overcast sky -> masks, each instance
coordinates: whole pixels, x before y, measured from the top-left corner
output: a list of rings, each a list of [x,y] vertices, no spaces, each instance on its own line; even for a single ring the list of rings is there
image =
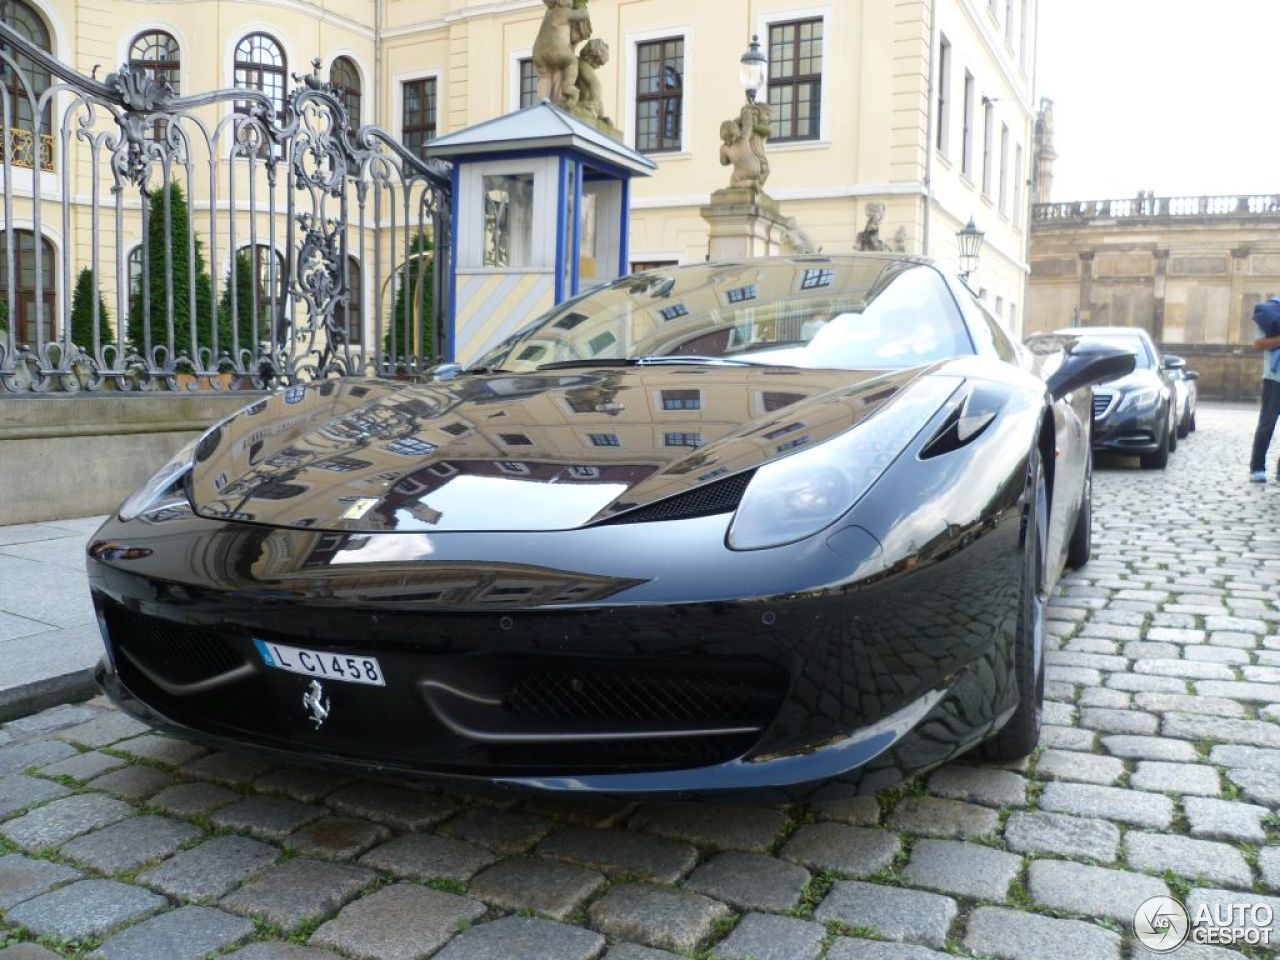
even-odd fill
[[[1039,51],[1037,93],[1055,100],[1055,148],[1058,154],[1052,199],[1058,201],[1132,197],[1140,190],[1153,189],[1159,196],[1280,192],[1280,0],[1040,0]]]

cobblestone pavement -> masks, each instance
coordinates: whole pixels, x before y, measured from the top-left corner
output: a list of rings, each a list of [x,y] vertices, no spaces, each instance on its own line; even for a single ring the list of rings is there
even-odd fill
[[[1164,474],[1114,466],[1097,471],[1095,559],[1063,584],[1051,611],[1047,722],[1041,750],[1024,764],[1001,767],[959,763],[879,795],[806,808],[550,799],[356,779],[203,748],[153,734],[101,701],[58,707],[0,727],[0,946],[0,960],[83,956],[169,960],[217,955],[249,960],[436,957],[447,960],[660,960],[674,956],[766,960],[928,960],[950,955],[1039,960],[1141,960],[1128,926],[1137,902],[1170,892],[1195,905],[1249,899],[1280,905],[1280,609],[1275,592],[1280,565],[1280,485],[1244,482],[1252,411],[1221,407],[1200,412],[1200,430],[1182,445]],[[1271,956],[1270,951],[1185,946],[1178,960]]]

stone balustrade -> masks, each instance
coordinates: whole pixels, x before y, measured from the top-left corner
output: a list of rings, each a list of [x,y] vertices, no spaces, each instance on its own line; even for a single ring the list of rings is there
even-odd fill
[[[1057,202],[1032,205],[1032,224],[1078,223],[1101,220],[1167,219],[1192,217],[1237,218],[1280,218],[1280,194],[1157,197],[1152,193],[1141,193],[1133,198]]]

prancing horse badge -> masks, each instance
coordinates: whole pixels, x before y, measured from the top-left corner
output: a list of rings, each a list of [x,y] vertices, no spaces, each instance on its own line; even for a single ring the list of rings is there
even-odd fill
[[[321,685],[318,681],[312,680],[309,688],[303,694],[303,706],[310,712],[312,721],[316,729],[320,728],[329,715],[330,709],[330,702],[324,695]]]

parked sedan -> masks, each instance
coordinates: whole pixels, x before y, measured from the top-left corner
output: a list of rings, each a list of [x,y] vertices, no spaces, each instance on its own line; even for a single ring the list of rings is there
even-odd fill
[[[107,651],[96,677],[115,702],[148,722],[218,745],[248,745],[288,757],[546,790],[647,793],[774,788],[798,798],[831,781],[844,792],[878,788],[979,746],[988,758],[1022,757],[1037,745],[1043,703],[1045,602],[1064,566],[1089,557],[1088,385],[1132,368],[1131,354],[1072,341],[1037,355],[1011,340],[964,286],[918,258],[874,256],[783,259],[665,269],[629,277],[560,305],[461,371],[445,367],[431,383],[346,379],[289,388],[219,424],[165,466],[103,525],[89,546],[89,573]]]
[[[1187,368],[1185,359],[1179,356],[1165,354],[1161,364],[1169,375],[1175,389],[1177,434],[1177,438],[1184,438],[1196,429],[1196,409],[1198,398],[1198,372]]]
[[[1135,356],[1135,368],[1128,374],[1097,386],[1093,391],[1093,446],[1095,450],[1139,456],[1144,469],[1162,469],[1166,467],[1169,455],[1177,446],[1178,411],[1173,378],[1163,364],[1152,340],[1143,329],[1125,327],[1084,327],[1061,330],[1060,334],[1076,337],[1085,342],[1128,351]]]

